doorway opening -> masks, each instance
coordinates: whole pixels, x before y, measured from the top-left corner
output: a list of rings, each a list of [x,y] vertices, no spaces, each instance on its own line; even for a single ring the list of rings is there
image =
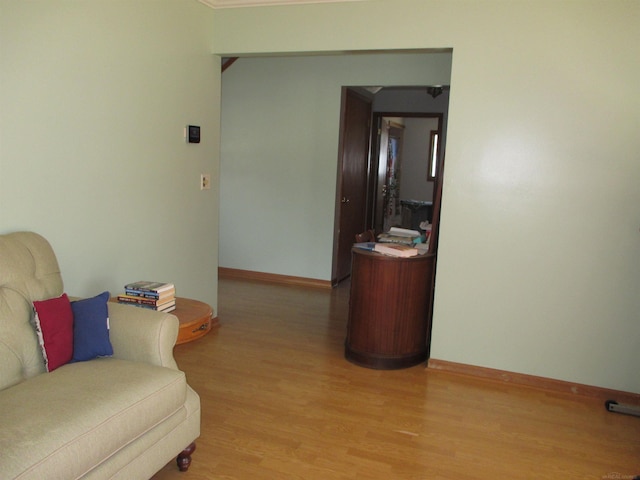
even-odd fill
[[[334,258],[332,270],[332,284],[336,285],[350,275],[351,250],[357,233],[372,229],[379,234],[394,226],[416,230],[427,222],[432,225],[432,247],[435,254],[437,234],[449,97],[449,86],[417,86],[411,87],[344,87],[341,117],[334,241]],[[353,98],[371,107],[371,117],[368,140],[346,143],[342,139],[352,139],[362,127],[352,124],[348,100]],[[358,202],[351,202],[351,198],[358,198]]]
[[[243,56],[224,72],[221,79],[219,257],[219,267],[245,272],[255,272],[275,278],[284,277],[329,287],[334,283],[335,206],[342,199],[336,197],[337,160],[342,91],[344,86],[353,86],[364,96],[369,95],[375,111],[408,113],[436,111],[422,106],[420,97],[432,103],[441,101],[445,94],[435,98],[408,85],[447,85],[451,79],[452,49],[421,49],[412,51],[324,52],[312,55],[284,55],[278,52],[269,55]],[[403,85],[399,88],[384,87],[374,95],[362,87],[368,85]],[[261,248],[256,248],[256,234]]]

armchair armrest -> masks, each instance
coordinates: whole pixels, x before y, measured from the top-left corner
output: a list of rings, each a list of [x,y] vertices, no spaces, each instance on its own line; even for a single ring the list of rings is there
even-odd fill
[[[173,356],[173,350],[179,330],[179,320],[173,315],[152,310],[109,302],[110,339],[114,350],[114,357],[128,360],[145,362],[155,365],[178,369],[177,365]]]

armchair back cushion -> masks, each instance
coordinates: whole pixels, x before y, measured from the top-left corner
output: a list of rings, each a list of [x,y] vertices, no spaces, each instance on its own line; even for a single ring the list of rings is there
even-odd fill
[[[18,232],[0,236],[0,257],[3,267],[0,271],[0,389],[4,389],[36,375],[45,372],[45,365],[36,332],[33,325],[33,302],[59,296],[63,293],[63,284],[58,263],[50,244],[40,235],[29,232]]]

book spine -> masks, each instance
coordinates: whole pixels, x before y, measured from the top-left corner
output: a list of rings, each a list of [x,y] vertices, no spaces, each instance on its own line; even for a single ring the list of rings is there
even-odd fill
[[[157,306],[142,304],[134,303],[130,303],[129,305],[141,308],[143,308],[157,311],[166,312],[175,310],[176,306],[175,304],[165,306],[163,305]]]
[[[128,296],[123,296],[121,295],[117,297],[118,302],[123,303],[129,303],[146,305],[150,305],[154,306],[161,305],[164,303],[169,303],[172,299],[168,299],[165,301],[160,301],[160,300],[143,297],[138,297],[132,298]]]
[[[152,286],[150,282],[136,282],[134,283],[125,285],[125,290],[132,290],[151,293],[161,294],[168,291],[175,290],[175,285],[168,283],[164,284],[154,283],[158,286]]]
[[[125,292],[127,295],[157,300],[163,298],[170,298],[174,296],[175,292],[176,291],[172,291],[164,293],[157,293],[146,291],[137,290],[128,288],[125,288]]]

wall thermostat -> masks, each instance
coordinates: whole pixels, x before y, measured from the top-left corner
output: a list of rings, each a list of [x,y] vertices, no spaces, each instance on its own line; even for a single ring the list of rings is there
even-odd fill
[[[187,128],[187,139],[188,143],[200,143],[200,126],[196,126],[190,125]]]

